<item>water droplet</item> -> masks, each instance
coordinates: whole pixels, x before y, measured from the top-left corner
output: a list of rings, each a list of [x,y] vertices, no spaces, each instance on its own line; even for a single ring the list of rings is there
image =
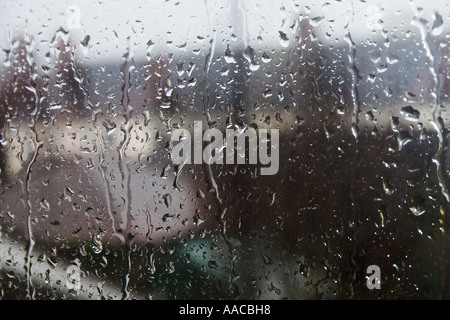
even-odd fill
[[[224,60],[225,58],[226,63],[232,64],[236,63],[236,61],[234,57],[234,55],[229,48],[227,48],[224,55]]]
[[[218,269],[218,265],[216,261],[210,260],[212,261],[208,261],[208,267],[211,269],[216,270]]]
[[[437,36],[441,34],[442,33],[444,29],[444,25],[442,16],[438,13],[436,12],[434,16],[434,21],[432,26],[432,30],[431,32],[433,36]]]
[[[287,33],[285,33],[281,31],[279,31],[279,37],[281,46],[285,48],[289,47],[289,39],[286,34]]]
[[[407,120],[415,122],[418,122],[420,116],[420,112],[412,107],[412,106],[401,107],[401,113],[405,118]]]
[[[162,218],[163,222],[168,222],[174,219],[175,216],[173,214],[167,213],[165,214],[164,214]]]

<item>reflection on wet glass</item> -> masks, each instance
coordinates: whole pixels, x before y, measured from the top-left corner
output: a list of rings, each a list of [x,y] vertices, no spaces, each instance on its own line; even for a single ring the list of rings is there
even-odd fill
[[[346,299],[450,298],[448,269],[449,219],[448,129],[450,8],[445,1],[291,1],[121,1],[106,4],[83,1],[3,1],[0,14],[0,297],[4,299]]]

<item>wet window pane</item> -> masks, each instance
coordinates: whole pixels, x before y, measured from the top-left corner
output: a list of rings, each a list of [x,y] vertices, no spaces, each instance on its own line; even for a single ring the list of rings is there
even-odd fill
[[[448,148],[450,76],[450,7],[446,1],[258,1],[254,0],[180,1],[2,1],[0,8],[0,298],[7,299],[432,299],[449,298],[449,153]]]

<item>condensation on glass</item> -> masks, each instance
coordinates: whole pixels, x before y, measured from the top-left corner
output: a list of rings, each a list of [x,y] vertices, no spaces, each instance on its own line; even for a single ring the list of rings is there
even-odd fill
[[[2,1],[0,8],[0,297],[6,299],[356,299],[449,298],[449,182],[448,146],[450,75],[450,5],[445,1],[268,1],[244,0],[91,2],[87,1]],[[279,171],[272,175],[261,175],[260,163],[172,163],[172,133],[178,129],[194,130],[194,122],[224,134],[228,128],[244,133],[252,129],[279,131]],[[380,271],[379,288],[367,282],[374,265]]]

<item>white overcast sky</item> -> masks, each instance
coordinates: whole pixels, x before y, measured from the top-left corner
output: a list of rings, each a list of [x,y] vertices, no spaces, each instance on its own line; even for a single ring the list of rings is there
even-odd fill
[[[344,27],[351,18],[351,34],[354,41],[361,41],[377,32],[381,38],[381,29],[393,31],[400,29],[413,29],[409,22],[414,15],[413,7],[423,7],[423,17],[432,22],[434,12],[440,12],[446,27],[448,24],[450,3],[446,0],[413,1],[412,6],[409,0],[394,1],[390,0],[345,1],[257,0],[220,0],[214,1],[182,0],[168,1],[158,0],[146,1],[130,0],[106,1],[76,0],[67,1],[55,0],[2,0],[0,6],[0,46],[5,49],[11,47],[7,35],[26,32],[44,48],[55,33],[62,26],[69,30],[74,38],[83,38],[86,34],[91,37],[90,46],[91,61],[97,62],[104,59],[116,59],[124,54],[123,50],[130,42],[136,49],[136,55],[146,56],[146,43],[151,40],[158,45],[171,41],[173,46],[177,46],[185,50],[206,49],[215,32],[216,44],[218,49],[226,48],[226,42],[222,41],[235,35],[237,39],[252,47],[281,48],[279,34],[280,30],[289,36],[292,23],[302,14],[320,21],[315,31],[326,41],[342,41],[345,32]],[[75,11],[79,10],[79,20]],[[163,45],[159,50],[165,50]]]

